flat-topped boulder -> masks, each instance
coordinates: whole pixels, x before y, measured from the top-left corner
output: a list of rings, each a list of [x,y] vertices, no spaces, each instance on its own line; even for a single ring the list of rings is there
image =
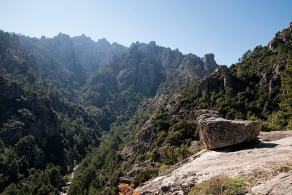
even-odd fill
[[[261,127],[261,123],[256,121],[229,120],[222,118],[204,114],[204,115],[197,117],[197,126],[200,136],[200,140],[206,149],[214,149],[226,147],[236,145],[241,143],[250,142],[256,139],[260,132]]]

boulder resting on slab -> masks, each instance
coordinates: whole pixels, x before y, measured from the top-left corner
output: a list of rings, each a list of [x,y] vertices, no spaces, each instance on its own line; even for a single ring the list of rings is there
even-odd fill
[[[229,120],[222,118],[218,117],[214,117],[210,115],[206,117],[206,114],[205,117],[198,117],[197,124],[198,132],[199,130],[200,140],[206,149],[216,149],[236,145],[241,143],[250,142],[256,139],[260,132],[261,127],[261,123],[256,121]]]

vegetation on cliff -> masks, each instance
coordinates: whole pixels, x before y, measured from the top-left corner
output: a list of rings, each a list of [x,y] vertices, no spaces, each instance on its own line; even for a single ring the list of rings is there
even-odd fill
[[[0,192],[11,194],[56,194],[63,184],[63,176],[72,170],[73,166],[98,147],[102,136],[105,135],[115,121],[120,124],[128,120],[136,111],[140,102],[157,94],[166,94],[195,78],[199,78],[211,72],[218,66],[214,60],[214,55],[209,54],[202,58],[192,54],[184,55],[177,50],[173,50],[159,46],[152,42],[148,44],[135,43],[129,49],[116,43],[111,44],[105,38],[96,42],[85,36],[71,37],[61,33],[55,37],[37,39],[0,31],[0,147],[1,152],[0,159]],[[113,135],[113,148],[120,143]],[[116,153],[111,155],[108,159],[115,158]],[[105,157],[111,153],[104,153]]]
[[[259,46],[243,55],[241,61],[228,68],[224,66],[202,80],[190,82],[177,93],[173,95],[157,97],[143,102],[134,116],[126,123],[114,125],[109,136],[104,139],[100,148],[87,156],[78,169],[71,188],[68,194],[76,194],[80,193],[91,194],[98,192],[102,194],[117,194],[119,182],[132,183],[136,186],[149,179],[163,172],[169,166],[187,157],[196,149],[192,145],[198,138],[196,134],[196,126],[194,113],[195,109],[217,109],[222,116],[231,119],[244,119],[263,120],[266,130],[280,130],[290,128],[291,118],[291,101],[289,101],[291,85],[287,84],[291,79],[290,69],[291,65],[291,39],[281,41],[271,47]],[[287,31],[292,31],[290,26],[285,32],[290,35]]]
[[[217,109],[223,117],[231,119],[252,119],[264,121],[265,130],[291,129],[291,69],[292,55],[291,36],[292,26],[276,34],[268,46],[259,46],[243,55],[240,62],[229,67],[216,65],[213,54],[207,54],[201,58],[193,54],[184,55],[180,51],[158,46],[154,41],[147,44],[136,42],[128,48],[102,39],[96,42],[85,36],[73,37],[63,34],[50,38],[37,39],[0,31],[0,171],[0,192],[6,194],[57,194],[64,182],[63,176],[73,169],[75,164],[81,161],[68,194],[117,194],[119,183],[127,183],[136,186],[166,171],[168,167],[184,159],[200,149],[196,130],[195,109]]]

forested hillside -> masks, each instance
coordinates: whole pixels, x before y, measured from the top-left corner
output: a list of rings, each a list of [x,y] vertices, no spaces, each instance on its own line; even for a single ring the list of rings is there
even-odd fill
[[[199,81],[195,80],[186,84],[173,94],[161,95],[143,101],[135,115],[125,123],[116,123],[102,142],[100,147],[86,157],[80,165],[75,175],[69,194],[116,194],[124,187],[132,188],[166,171],[169,166],[181,161],[195,152],[201,149],[196,130],[196,112],[200,109],[217,109],[222,116],[231,119],[246,119],[259,120],[264,123],[263,131],[291,129],[291,89],[292,25],[278,33],[268,46],[258,46],[244,54],[239,62],[229,67],[222,66],[213,73]]]
[[[1,67],[0,86],[0,123],[1,161],[0,159],[1,178],[0,191],[6,193],[16,193],[24,194],[28,193],[41,194],[46,194],[50,192],[57,192],[63,184],[63,175],[72,169],[75,163],[84,158],[85,154],[93,148],[98,146],[101,135],[101,130],[96,120],[80,106],[70,102],[59,92],[48,83],[37,68],[35,62],[32,57],[25,52],[26,50],[22,47],[18,36],[16,35],[1,32],[1,56],[0,63]]]
[[[134,43],[128,48],[116,43],[111,44],[104,39],[94,41],[84,35],[72,38],[64,34],[60,34],[52,38],[32,38],[17,34],[0,31],[0,171],[0,193],[7,194],[57,194],[67,179],[66,175],[72,171],[73,167],[99,146],[102,136],[106,140],[106,135],[114,122],[121,124],[129,119],[136,111],[141,101],[159,94],[169,94],[192,80],[199,79],[215,70],[218,66],[215,61],[213,53],[201,58],[193,54],[185,55],[178,51],[158,46],[153,42],[148,44],[140,43]]]
[[[273,40],[266,46],[256,46],[253,51],[247,51],[242,57],[240,62],[228,68],[222,67],[202,81],[194,92],[194,88],[190,87],[184,91],[186,103],[194,105],[197,108],[210,108],[219,110],[225,118],[252,119],[267,121],[265,125],[266,130],[292,128],[291,113],[291,75],[292,39],[292,24],[286,29],[277,33]]]

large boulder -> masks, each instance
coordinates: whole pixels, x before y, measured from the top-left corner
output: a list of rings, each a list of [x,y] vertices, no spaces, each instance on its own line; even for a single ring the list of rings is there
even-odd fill
[[[238,144],[252,141],[256,139],[260,132],[261,126],[260,122],[253,121],[249,121],[229,120],[207,114],[203,114],[197,118],[197,126],[200,136],[200,140],[206,149],[214,149],[221,148]]]

